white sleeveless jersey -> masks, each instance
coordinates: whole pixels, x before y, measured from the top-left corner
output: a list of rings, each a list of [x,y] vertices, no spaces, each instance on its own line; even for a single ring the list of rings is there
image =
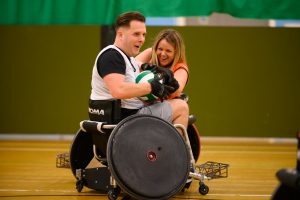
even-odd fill
[[[119,49],[117,47],[113,45],[109,45],[100,51],[100,52],[97,56],[93,67],[92,76],[92,80],[91,85],[92,87],[90,99],[93,100],[104,100],[111,99],[113,98],[110,93],[104,81],[103,80],[100,76],[97,69],[97,61],[100,55],[107,50],[112,48],[115,49],[121,54],[124,59],[126,65],[125,80],[127,82],[131,82],[135,83],[135,79],[140,72],[138,65],[135,60],[135,59],[131,57],[129,62],[128,57]],[[143,106],[143,102],[137,98],[132,98],[128,99],[121,99],[121,106],[122,108],[131,109],[138,109],[142,107]],[[134,66],[135,70],[133,68]]]

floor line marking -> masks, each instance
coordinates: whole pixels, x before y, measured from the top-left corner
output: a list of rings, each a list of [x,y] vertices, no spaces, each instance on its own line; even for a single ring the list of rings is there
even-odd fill
[[[75,190],[55,190],[53,189],[49,190],[33,189],[35,190],[18,189],[0,189],[0,192],[62,192],[77,193],[77,191]],[[214,193],[209,193],[208,196],[237,196],[254,197],[269,197],[272,195],[268,194],[226,194],[218,193],[212,194]],[[198,196],[196,195],[187,195],[190,196]]]
[[[30,148],[26,147],[22,148],[22,147],[17,148],[11,147],[13,148],[7,147],[9,148],[1,147],[0,146],[0,151],[38,151],[42,152],[49,151],[67,151],[70,149],[60,148]]]

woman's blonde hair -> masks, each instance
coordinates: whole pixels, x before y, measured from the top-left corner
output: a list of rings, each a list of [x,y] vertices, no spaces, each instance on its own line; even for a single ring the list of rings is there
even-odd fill
[[[181,36],[176,30],[172,29],[167,29],[163,30],[156,36],[155,41],[152,47],[152,52],[151,61],[149,61],[153,64],[159,65],[159,64],[156,52],[159,42],[163,39],[164,39],[174,47],[175,53],[174,59],[170,67],[171,68],[176,64],[180,62],[187,64],[186,63],[185,45]]]

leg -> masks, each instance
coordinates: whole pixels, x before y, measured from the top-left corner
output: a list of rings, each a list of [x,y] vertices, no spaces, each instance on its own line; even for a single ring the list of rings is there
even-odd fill
[[[170,99],[172,100],[168,100],[171,105],[172,109],[172,123],[175,124],[181,124],[185,126],[186,129],[188,125],[189,108],[188,105],[184,100],[178,99]]]
[[[158,102],[144,107],[139,110],[138,113],[141,114],[147,114],[159,117],[171,123],[176,124],[182,124],[187,130],[188,123],[189,109],[188,105],[184,100],[180,99],[172,99],[170,100],[165,101],[162,103]],[[178,131],[183,134],[181,130]]]

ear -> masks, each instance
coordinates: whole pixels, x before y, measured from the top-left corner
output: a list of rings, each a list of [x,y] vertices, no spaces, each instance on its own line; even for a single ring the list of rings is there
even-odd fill
[[[117,36],[121,39],[122,39],[124,35],[123,31],[119,29],[117,32]]]

